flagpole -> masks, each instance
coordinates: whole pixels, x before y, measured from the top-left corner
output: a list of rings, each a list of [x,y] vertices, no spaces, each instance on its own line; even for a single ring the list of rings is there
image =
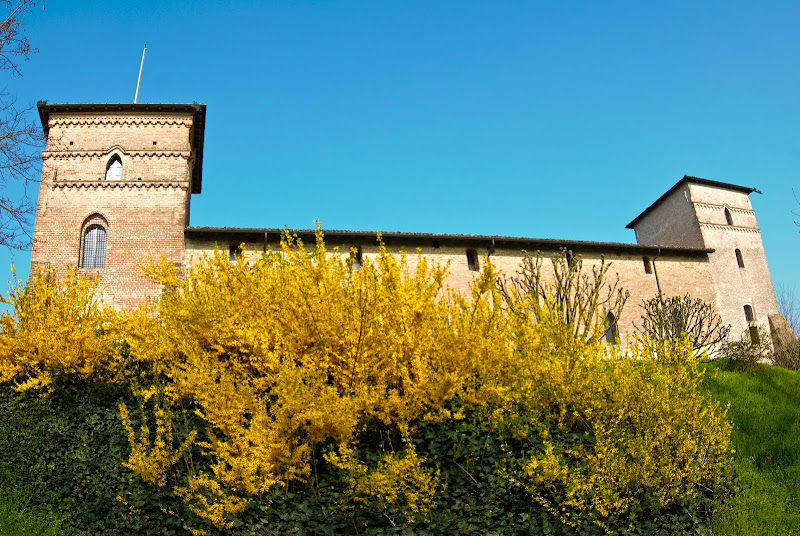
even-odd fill
[[[134,104],[137,103],[138,98],[139,84],[140,86],[141,77],[146,50],[146,43],[145,43],[141,61],[139,73],[137,81],[136,91],[135,93]]]

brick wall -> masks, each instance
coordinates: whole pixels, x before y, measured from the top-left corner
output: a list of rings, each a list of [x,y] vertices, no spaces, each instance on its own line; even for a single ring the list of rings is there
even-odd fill
[[[180,265],[183,257],[183,230],[188,222],[188,207],[192,165],[191,140],[192,116],[188,114],[116,113],[53,114],[49,117],[47,146],[43,154],[43,168],[33,240],[32,265],[46,264],[58,270],[81,264],[81,243],[86,219],[97,213],[106,220],[106,260],[104,268],[82,270],[86,275],[99,275],[107,299],[116,306],[132,307],[159,293],[160,289],[141,275],[141,264],[157,260],[162,254]],[[117,181],[106,180],[106,167],[115,155],[122,161],[122,178]]]

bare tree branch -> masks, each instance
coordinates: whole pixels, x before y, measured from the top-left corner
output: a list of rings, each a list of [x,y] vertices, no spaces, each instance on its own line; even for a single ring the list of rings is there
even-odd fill
[[[776,296],[778,303],[778,308],[780,313],[787,321],[796,335],[800,330],[800,298],[797,296],[795,287],[783,283],[779,283],[776,289]]]
[[[40,166],[40,151],[43,146],[43,136],[35,120],[31,120],[32,108],[18,106],[15,98],[7,87],[0,90],[0,245],[14,249],[24,249],[30,244],[32,223],[35,206],[27,186],[38,181]],[[10,71],[12,75],[21,75],[20,64],[38,51],[31,46],[25,31],[24,18],[38,3],[34,0],[0,0],[0,70]]]

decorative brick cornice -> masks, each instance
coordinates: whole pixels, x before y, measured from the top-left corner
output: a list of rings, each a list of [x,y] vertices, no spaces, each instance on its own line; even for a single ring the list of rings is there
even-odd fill
[[[700,222],[700,227],[705,228],[717,230],[726,230],[735,232],[750,233],[760,234],[760,229],[751,227],[746,227],[731,225],[708,223]]]
[[[52,189],[77,188],[105,189],[116,188],[178,188],[186,191],[190,185],[187,181],[169,181],[147,180],[123,181],[116,181],[98,180],[94,181],[88,180],[57,180],[52,183]]]
[[[47,159],[51,158],[56,159],[82,158],[91,157],[106,157],[111,153],[113,149],[106,150],[86,150],[64,151],[42,151],[42,158]],[[120,151],[125,155],[133,157],[147,157],[152,158],[177,157],[181,157],[187,160],[191,157],[191,151],[159,150],[134,150],[130,151]]]
[[[695,206],[701,209],[707,210],[722,211],[726,208],[733,213],[745,214],[750,215],[754,215],[755,211],[751,209],[746,209],[728,206],[719,204],[715,204],[699,202],[694,202]]]
[[[181,125],[188,128],[193,126],[193,119],[185,116],[156,116],[146,117],[129,115],[111,116],[73,116],[51,117],[47,124],[48,128],[67,126],[159,126]]]

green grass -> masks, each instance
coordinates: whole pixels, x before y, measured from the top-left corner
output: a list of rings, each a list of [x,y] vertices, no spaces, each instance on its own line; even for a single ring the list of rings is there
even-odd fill
[[[67,533],[61,528],[61,521],[54,515],[34,513],[27,507],[28,500],[14,474],[6,468],[0,467],[0,536],[60,536]]]
[[[753,375],[726,370],[723,363],[709,363],[707,367],[704,386],[713,397],[724,405],[731,404],[728,415],[734,426],[732,440],[736,450],[735,461],[741,491],[714,518],[712,525],[713,536],[734,535],[800,535],[800,373],[760,364]]]

